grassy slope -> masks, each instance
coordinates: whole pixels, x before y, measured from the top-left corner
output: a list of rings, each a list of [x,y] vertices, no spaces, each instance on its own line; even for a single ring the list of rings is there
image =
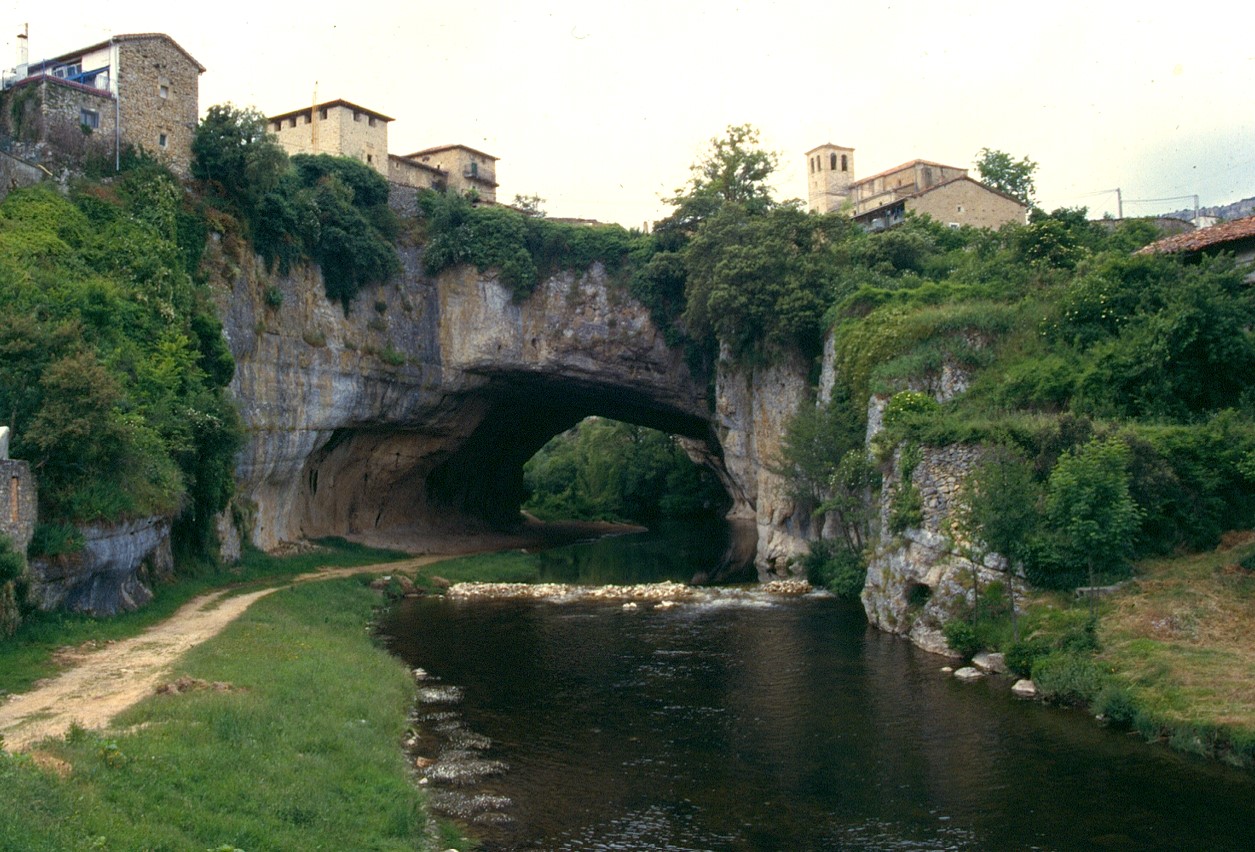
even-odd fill
[[[1238,560],[1254,549],[1248,544],[1215,552],[1144,562],[1134,585],[1110,601],[1100,626],[1101,661],[1109,666],[1118,682],[1127,687],[1143,716],[1135,722],[1146,733],[1168,735],[1177,747],[1209,754],[1218,744],[1223,755],[1236,759],[1239,755],[1225,754],[1229,746],[1255,754],[1255,582],[1255,575],[1238,567]]]
[[[399,746],[413,696],[413,684],[403,665],[373,645],[364,627],[381,598],[351,579],[301,585],[260,601],[219,637],[187,654],[177,673],[231,684],[231,691],[202,690],[177,696],[154,696],[129,711],[104,735],[75,732],[64,742],[53,742],[35,759],[69,772],[64,779],[22,757],[0,757],[0,788],[7,817],[0,821],[0,848],[32,850],[131,849],[426,849],[435,843]]]
[[[137,611],[101,619],[63,613],[38,613],[26,621],[15,636],[0,640],[0,694],[22,692],[38,680],[56,673],[56,650],[89,642],[104,642],[135,636],[148,627],[165,619],[193,597],[234,583],[245,589],[248,585],[286,578],[322,567],[350,566],[393,561],[407,557],[402,553],[368,548],[339,540],[327,540],[317,550],[293,556],[273,557],[254,550],[247,552],[239,564],[227,569],[203,572],[154,587],[155,597],[151,603]]]

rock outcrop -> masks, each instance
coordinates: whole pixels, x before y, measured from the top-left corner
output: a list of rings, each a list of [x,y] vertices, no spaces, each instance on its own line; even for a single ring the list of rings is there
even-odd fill
[[[76,553],[53,557],[41,557],[30,560],[30,597],[42,610],[59,609],[102,616],[135,609],[151,600],[152,593],[141,576],[145,572],[154,579],[169,575],[173,568],[169,522],[164,518],[154,517],[111,525],[80,527],[84,540],[84,547]]]

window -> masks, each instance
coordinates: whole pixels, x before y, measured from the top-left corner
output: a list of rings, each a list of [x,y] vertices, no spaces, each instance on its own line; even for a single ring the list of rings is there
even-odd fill
[[[328,116],[328,112],[326,108],[319,108],[319,120],[323,121],[327,120]]]
[[[92,129],[99,129],[100,123],[99,112],[81,107],[80,112],[80,124],[84,127]]]
[[[830,170],[837,170],[837,154],[833,152],[830,156]]]
[[[168,135],[162,132],[159,136],[158,144],[160,148],[165,149],[168,147]]]
[[[371,154],[367,154],[366,156],[366,160],[367,164],[373,164],[373,155]]]
[[[809,161],[810,172],[813,173],[815,172],[815,159],[813,156]]]
[[[470,164],[470,177],[478,177],[478,163],[473,161]]]
[[[354,111],[353,116],[353,121],[360,123],[361,119],[361,115],[358,111]]]
[[[169,89],[168,85],[162,84],[159,87],[159,96],[163,99],[169,98]]]
[[[370,127],[374,127],[376,124],[376,120],[374,116],[370,116],[369,119],[368,123]]]
[[[842,172],[848,171],[848,166],[847,155],[841,154],[840,161],[841,165],[840,167]]]
[[[296,118],[297,117],[293,116],[288,119],[288,125],[291,129],[296,127]]]

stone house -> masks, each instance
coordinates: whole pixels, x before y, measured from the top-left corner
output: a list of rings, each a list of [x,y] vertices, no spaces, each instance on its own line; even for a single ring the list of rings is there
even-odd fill
[[[448,187],[460,193],[472,191],[477,193],[480,201],[487,203],[496,203],[496,190],[499,184],[495,181],[495,169],[498,158],[464,145],[454,144],[429,148],[406,155],[402,159],[425,166],[435,168],[447,175]]]
[[[389,174],[388,125],[393,119],[383,114],[344,100],[334,100],[268,118],[269,130],[289,154],[326,154],[357,159],[373,168],[386,178]]]
[[[449,145],[426,149],[409,155],[388,154],[388,125],[394,119],[346,100],[336,100],[269,117],[269,130],[289,154],[325,154],[354,158],[371,166],[396,186],[418,189],[451,189],[463,193],[474,189],[482,202],[496,203],[495,165],[497,158],[463,145]]]
[[[809,209],[818,212],[846,211],[856,220],[873,231],[899,224],[909,210],[955,227],[965,225],[995,229],[1009,222],[1024,223],[1027,217],[1028,207],[1013,197],[984,185],[969,177],[966,169],[918,159],[862,179],[854,179],[854,149],[827,143],[807,152]]]
[[[186,176],[190,169],[192,145],[199,117],[199,76],[206,69],[171,37],[161,33],[120,34],[100,43],[32,63],[28,61],[24,35],[19,37],[18,65],[3,81],[5,107],[0,113],[0,131],[32,159],[38,160],[54,153],[76,153],[91,145],[116,157],[127,144],[164,160],[176,173]]]

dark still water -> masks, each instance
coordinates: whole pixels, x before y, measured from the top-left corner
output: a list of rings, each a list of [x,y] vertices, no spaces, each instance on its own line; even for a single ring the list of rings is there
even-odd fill
[[[867,627],[859,608],[827,597],[782,598],[716,588],[695,602],[624,609],[621,603],[415,600],[403,602],[382,627],[396,653],[429,673],[418,714],[425,735],[417,749],[437,762],[428,771],[433,805],[461,818],[487,849],[616,850],[1024,849],[1255,850],[1255,776],[1174,754],[1102,728],[1084,715],[1014,700],[1003,680],[964,685],[938,671],[945,661]]]

